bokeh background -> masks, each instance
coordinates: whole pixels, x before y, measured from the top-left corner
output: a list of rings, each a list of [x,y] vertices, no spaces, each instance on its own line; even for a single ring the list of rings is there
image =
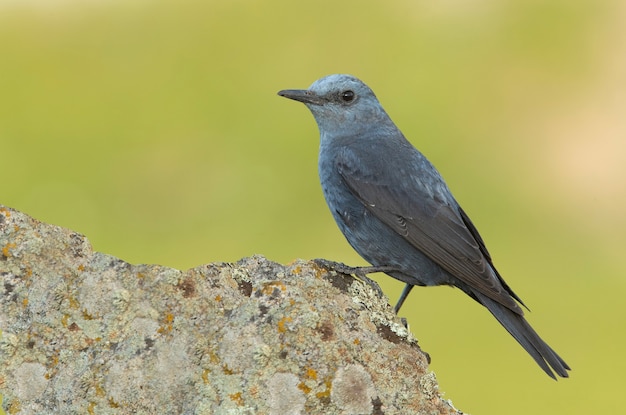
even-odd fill
[[[306,107],[275,95],[282,88],[305,88],[317,78],[332,73],[353,73],[369,84],[407,137],[433,161],[481,232],[502,274],[533,311],[528,320],[574,369],[569,380],[551,381],[487,312],[457,290],[439,287],[415,289],[402,311],[423,349],[429,352],[442,390],[460,410],[476,414],[564,414],[616,413],[623,409],[626,329],[626,265],[626,2],[619,0],[522,0],[300,1],[0,0],[0,202],[43,220],[79,231],[99,250],[134,263],[157,263],[184,269],[215,261],[234,261],[257,252],[279,262],[322,257],[355,265],[365,264],[348,246],[326,209],[317,178],[318,130]],[[403,286],[382,275],[374,275],[394,303]]]

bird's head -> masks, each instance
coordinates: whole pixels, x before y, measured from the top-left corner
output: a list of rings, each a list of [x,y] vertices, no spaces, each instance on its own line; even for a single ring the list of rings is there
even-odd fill
[[[316,81],[307,90],[281,90],[278,95],[304,103],[314,115],[322,136],[328,134],[332,136],[337,135],[354,134],[377,127],[393,124],[383,109],[372,90],[364,83],[351,75],[339,74],[327,76]]]

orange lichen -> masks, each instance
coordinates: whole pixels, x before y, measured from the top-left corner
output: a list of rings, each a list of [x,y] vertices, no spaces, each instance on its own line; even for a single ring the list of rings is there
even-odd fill
[[[305,376],[310,379],[316,380],[317,378],[317,373],[314,369],[309,367],[306,371]]]
[[[307,386],[304,382],[301,382],[297,385],[298,389],[299,389],[303,391],[306,394],[310,393],[311,389],[311,388]]]
[[[204,383],[207,384],[209,383],[209,378],[210,370],[208,369],[204,369],[202,374],[201,376],[203,380]]]
[[[360,345],[360,339],[356,338],[355,338],[353,342],[355,345]]]
[[[220,362],[220,360],[219,356],[212,351],[209,352],[210,361],[211,363],[216,364]]]
[[[284,333],[286,330],[285,324],[292,321],[292,318],[287,316],[288,317],[283,317],[278,323],[278,330],[280,333]]]
[[[326,272],[325,270],[321,268],[314,262],[311,264],[313,265],[312,268],[315,273],[315,277],[318,279],[320,279],[323,273]]]
[[[157,330],[158,333],[162,334],[167,332],[171,332],[173,328],[174,315],[171,313],[166,313],[163,325],[160,326]]]
[[[92,315],[85,309],[82,310],[82,315],[83,319],[88,320],[92,320],[94,319],[93,315]]]
[[[78,270],[82,272],[83,271],[85,270],[85,266],[81,264],[81,265],[78,266]]]
[[[242,393],[240,392],[236,392],[238,393],[230,394],[229,393],[229,398],[239,406],[243,406],[244,405],[244,401],[242,397]]]
[[[17,245],[14,243],[8,243],[2,248],[2,252],[3,256],[7,258],[11,256],[10,250],[16,247]]]
[[[75,309],[79,308],[80,304],[77,299],[72,296],[69,296],[68,301],[69,299],[69,307],[73,309]]]
[[[20,401],[16,399],[9,405],[8,409],[8,413],[12,415],[17,414],[22,410]]]
[[[105,392],[104,388],[100,385],[96,383],[95,386],[95,390],[96,396],[100,397],[104,397],[106,395]]]
[[[273,281],[264,285],[262,292],[265,295],[271,295],[274,291],[275,288],[279,288],[282,291],[286,291],[287,287],[286,286],[283,282],[279,281]]]
[[[324,391],[316,393],[316,397],[320,399],[331,397],[330,396],[332,384],[331,379],[332,378],[328,377],[324,380],[324,383],[326,388]]]

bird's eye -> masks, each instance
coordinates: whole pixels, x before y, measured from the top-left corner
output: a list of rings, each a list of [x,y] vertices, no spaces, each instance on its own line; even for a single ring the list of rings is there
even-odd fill
[[[353,101],[355,97],[355,93],[351,90],[346,90],[341,93],[341,99],[345,102],[349,102]]]

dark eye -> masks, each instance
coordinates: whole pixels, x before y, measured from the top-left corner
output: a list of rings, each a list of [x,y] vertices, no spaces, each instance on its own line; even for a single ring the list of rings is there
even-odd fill
[[[346,90],[341,93],[341,99],[345,102],[349,102],[353,101],[355,97],[355,93],[351,90]]]

